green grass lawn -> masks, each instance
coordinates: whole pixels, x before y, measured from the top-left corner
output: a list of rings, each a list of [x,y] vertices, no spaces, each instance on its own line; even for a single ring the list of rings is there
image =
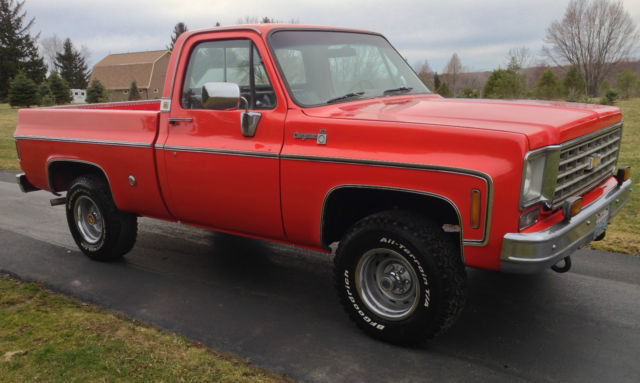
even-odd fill
[[[110,311],[53,293],[34,283],[23,283],[0,274],[0,382],[11,382],[199,382],[292,382],[288,377],[259,369],[236,357],[217,353],[197,343],[180,336],[148,326]]]
[[[15,129],[17,120],[17,109],[12,108],[7,104],[0,104],[0,169],[5,169],[12,170],[19,169],[16,153],[15,144],[13,138],[13,133]]]
[[[591,247],[595,249],[619,252],[640,256],[640,97],[635,99],[618,101],[615,105],[621,108],[624,122],[622,145],[618,165],[630,165],[633,190],[631,200],[618,214],[612,221],[607,231],[605,240],[598,242],[592,242]]]

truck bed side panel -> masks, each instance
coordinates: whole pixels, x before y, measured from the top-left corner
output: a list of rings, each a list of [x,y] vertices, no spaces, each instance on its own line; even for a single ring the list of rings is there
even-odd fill
[[[101,168],[108,179],[116,204],[120,209],[150,216],[169,218],[158,186],[153,146],[157,136],[159,111],[102,110],[82,110],[75,108],[20,110],[15,135],[22,157],[21,166],[30,182],[41,189],[50,190],[48,171],[52,163],[66,160],[91,163]],[[130,186],[128,178],[131,174],[136,180],[135,186]]]

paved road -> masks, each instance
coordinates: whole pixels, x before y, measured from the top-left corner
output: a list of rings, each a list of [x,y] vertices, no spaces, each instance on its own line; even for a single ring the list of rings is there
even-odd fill
[[[417,348],[401,348],[375,341],[360,333],[343,312],[336,299],[331,281],[331,260],[328,256],[278,245],[213,233],[180,225],[141,219],[139,241],[125,261],[107,264],[90,261],[77,250],[67,230],[63,207],[48,206],[50,194],[43,192],[21,194],[10,175],[0,172],[0,269],[28,280],[39,280],[55,290],[120,311],[128,315],[186,335],[216,349],[242,356],[259,366],[287,374],[300,381],[319,382],[513,381],[640,382],[640,258],[623,255],[584,250],[575,255],[573,271],[561,275],[549,271],[536,276],[516,276],[468,269],[470,294],[462,319],[444,336],[433,343]]]

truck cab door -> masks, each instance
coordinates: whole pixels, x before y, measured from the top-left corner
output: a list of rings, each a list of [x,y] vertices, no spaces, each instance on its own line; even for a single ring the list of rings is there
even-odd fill
[[[166,139],[162,147],[168,192],[167,203],[172,214],[182,221],[217,229],[276,239],[284,238],[280,201],[279,154],[282,146],[286,104],[281,89],[273,82],[275,70],[271,64],[263,62],[262,57],[266,57],[266,49],[261,40],[253,40],[240,32],[211,33],[211,38],[187,39],[182,51],[186,52],[177,68]],[[237,84],[257,125],[252,136],[242,131],[241,119],[246,107],[244,103],[222,110],[208,109],[212,106],[202,100],[203,90],[208,84],[225,82]]]

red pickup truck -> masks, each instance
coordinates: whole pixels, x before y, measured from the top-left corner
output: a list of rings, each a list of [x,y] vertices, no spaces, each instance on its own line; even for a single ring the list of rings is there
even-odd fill
[[[138,216],[152,217],[331,253],[335,243],[335,282],[345,309],[360,328],[379,339],[404,344],[420,342],[449,328],[464,307],[466,292],[465,266],[531,274],[551,267],[564,272],[570,267],[569,255],[579,247],[603,237],[609,221],[630,197],[629,167],[616,168],[622,133],[621,113],[616,107],[555,102],[445,99],[429,91],[388,41],[375,32],[310,26],[260,25],[204,29],[186,32],[175,43],[161,100],[19,110],[15,139],[22,171],[17,180],[23,191],[47,190],[58,196],[51,204],[65,204],[70,232],[81,250],[96,261],[121,257],[134,247]]]

